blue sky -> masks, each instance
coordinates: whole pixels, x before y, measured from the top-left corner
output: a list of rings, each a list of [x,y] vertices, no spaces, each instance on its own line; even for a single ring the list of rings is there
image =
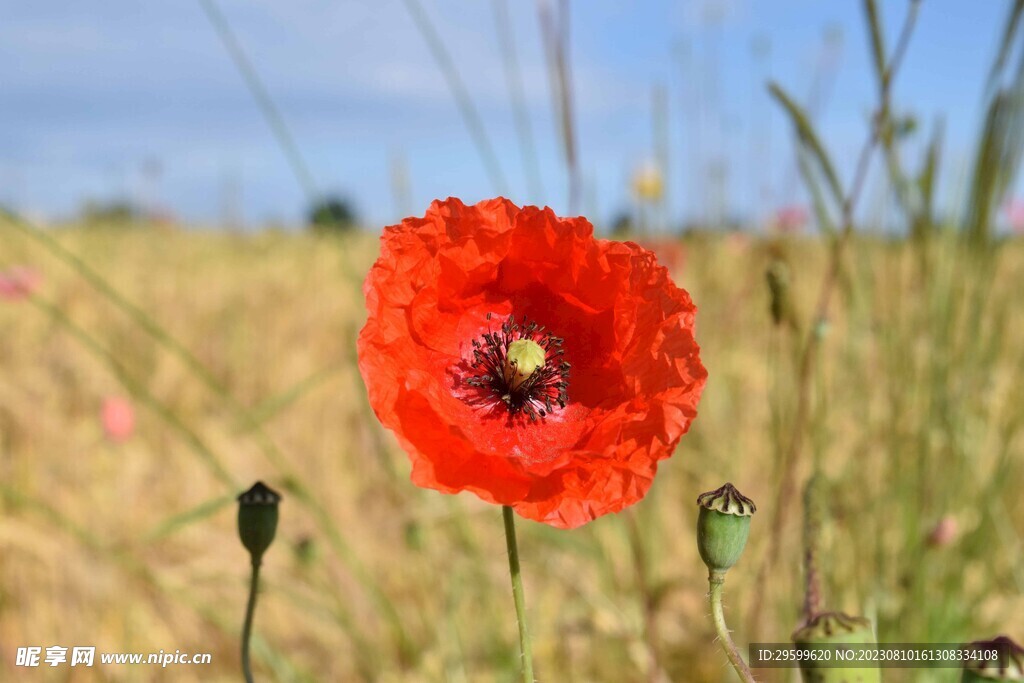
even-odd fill
[[[69,217],[85,200],[124,196],[169,207],[185,220],[213,223],[230,213],[250,224],[299,220],[307,202],[280,149],[198,2],[7,2],[0,38],[0,202],[42,217]],[[807,102],[817,74],[827,84],[815,119],[845,177],[867,132],[866,120],[875,96],[859,0],[672,1],[586,0],[571,3],[571,56],[585,212],[602,222],[630,204],[628,177],[655,154],[651,93],[660,86],[667,95],[669,208],[674,219],[708,217],[723,195],[731,213],[755,218],[801,198],[793,175],[790,130],[763,87],[770,75]],[[421,213],[432,198],[456,195],[470,202],[497,194],[432,55],[402,0],[219,0],[220,6],[284,115],[320,189],[349,195],[370,226],[393,222],[405,212]],[[528,190],[490,0],[421,0],[456,63],[500,159],[512,200],[567,210],[565,174],[534,1],[507,1],[544,188],[539,197]],[[1008,3],[927,0],[894,96],[897,109],[918,115],[923,139],[941,117],[946,127],[945,183],[954,188],[962,174],[981,115],[982,86]],[[881,0],[891,44],[908,4],[902,0]],[[408,175],[408,195],[396,195],[392,180],[396,167]]]

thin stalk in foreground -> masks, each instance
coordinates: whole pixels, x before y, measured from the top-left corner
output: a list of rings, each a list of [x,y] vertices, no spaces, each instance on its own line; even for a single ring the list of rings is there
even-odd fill
[[[250,589],[245,618],[241,640],[241,657],[244,676],[246,683],[253,683],[254,679],[252,674],[250,658],[250,643],[256,603],[260,563],[255,561],[252,566]]]
[[[512,508],[508,506],[503,506],[503,516],[514,602],[518,624],[522,666],[522,678],[525,683],[534,683],[532,652],[526,616],[525,599],[521,575],[513,512]]]
[[[709,581],[710,589],[709,596],[715,630],[721,645],[738,676],[746,683],[754,683],[754,679],[750,670],[732,639],[726,624],[722,602],[722,596],[724,581],[724,572],[718,572],[712,571],[709,575]]]

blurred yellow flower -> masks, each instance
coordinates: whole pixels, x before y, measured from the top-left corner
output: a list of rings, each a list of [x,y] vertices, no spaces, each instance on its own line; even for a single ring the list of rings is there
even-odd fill
[[[648,163],[637,169],[633,176],[632,183],[632,190],[639,200],[653,203],[658,201],[662,198],[664,190],[664,183],[662,174],[659,168],[654,164]]]

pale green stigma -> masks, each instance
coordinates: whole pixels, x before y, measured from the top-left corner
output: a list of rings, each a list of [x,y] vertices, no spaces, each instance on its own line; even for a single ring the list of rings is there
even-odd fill
[[[500,331],[488,331],[472,341],[472,374],[464,380],[467,385],[480,391],[477,398],[505,406],[510,416],[524,415],[532,422],[548,417],[556,407],[564,409],[568,400],[567,392],[570,363],[564,359],[563,339],[546,332],[544,327],[530,321],[524,316],[520,323],[510,316],[501,325]]]
[[[536,342],[531,339],[521,338],[509,344],[506,357],[504,371],[505,379],[509,386],[510,390],[514,391],[530,378],[536,371],[544,366],[546,359],[545,350]]]

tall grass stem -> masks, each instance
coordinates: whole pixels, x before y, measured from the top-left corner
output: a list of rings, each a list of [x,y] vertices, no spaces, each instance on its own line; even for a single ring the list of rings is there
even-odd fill
[[[507,194],[507,183],[497,156],[484,127],[481,117],[474,104],[453,60],[444,43],[419,0],[405,0],[405,4],[414,22],[426,41],[447,82],[468,130],[480,154],[488,175],[499,194]]]
[[[284,152],[289,164],[309,202],[314,202],[319,195],[316,183],[308,165],[302,155],[289,128],[264,83],[245,53],[226,18],[213,0],[199,0],[203,9],[240,73],[272,130],[273,134]]]
[[[493,0],[497,33],[505,67],[507,82],[527,184],[531,202],[540,205],[544,203],[543,194],[543,187],[532,130],[525,98],[521,72],[517,58],[508,9],[508,0]]]
[[[558,131],[562,139],[566,166],[568,185],[568,207],[570,213],[575,213],[578,209],[580,198],[580,179],[573,107],[573,91],[569,58],[570,53],[569,36],[569,3],[565,0],[559,0],[557,21],[553,15],[552,0],[538,0],[538,8],[543,40],[548,62],[552,97],[558,118]]]
[[[781,546],[781,537],[794,488],[797,468],[811,411],[811,386],[817,364],[817,360],[829,315],[832,297],[840,278],[844,253],[853,233],[855,209],[866,181],[871,159],[891,116],[891,90],[893,81],[901,65],[918,17],[919,0],[912,0],[897,44],[879,83],[879,103],[874,115],[870,131],[858,156],[852,180],[841,204],[841,229],[833,241],[829,260],[820,288],[814,317],[806,334],[797,372],[797,394],[795,411],[789,442],[783,457],[783,472],[776,499],[768,549],[758,577],[758,584],[764,586],[770,571],[777,560]],[[749,618],[749,630],[756,635],[764,601],[758,601]]]

